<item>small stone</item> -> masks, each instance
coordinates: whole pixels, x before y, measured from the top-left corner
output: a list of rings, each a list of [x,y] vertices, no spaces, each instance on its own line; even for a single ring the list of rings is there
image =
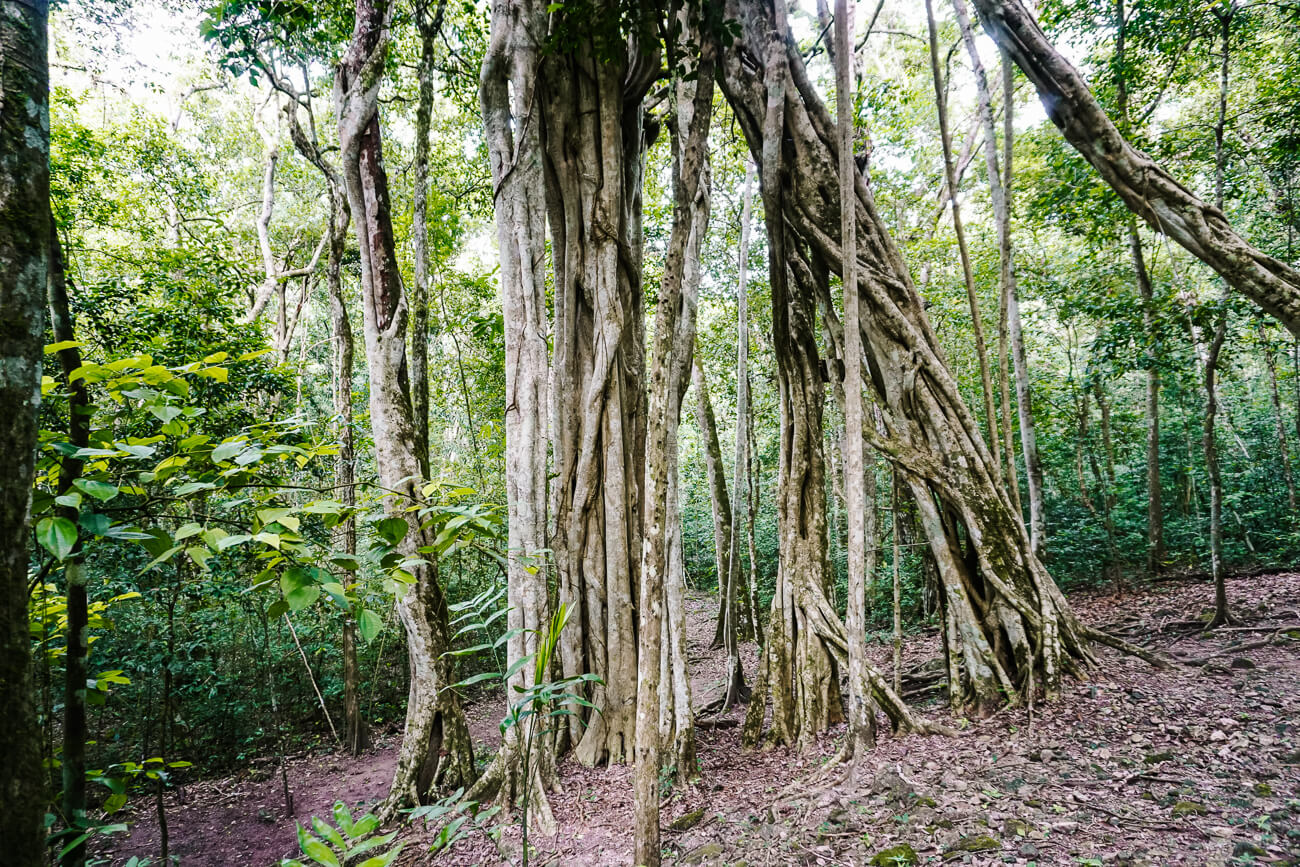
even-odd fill
[[[1026,837],[1032,828],[1028,822],[1017,818],[1013,818],[1008,820],[1004,823],[1003,830],[1005,835],[1013,837]]]
[[[899,865],[915,865],[919,863],[919,857],[913,848],[907,844],[901,844],[882,850],[875,854],[868,863],[872,867],[899,867]]]
[[[705,815],[705,808],[700,808],[688,812],[674,819],[669,825],[669,830],[680,832],[688,830],[696,826]]]
[[[1235,657],[1230,664],[1230,668],[1235,669],[1253,669],[1257,667],[1254,661],[1246,657]]]
[[[1001,843],[996,839],[987,835],[971,835],[960,839],[957,843],[950,847],[944,854],[948,855],[953,853],[993,851],[1001,848]]]
[[[1206,807],[1202,804],[1196,802],[1186,801],[1177,801],[1172,808],[1172,814],[1175,818],[1179,818],[1194,815],[1204,815],[1208,812]]]
[[[1030,859],[1035,859],[1039,857],[1039,849],[1033,842],[1026,842],[1021,845],[1018,851],[1021,856]]]
[[[711,842],[702,845],[682,856],[681,863],[686,864],[690,864],[701,863],[710,858],[715,858],[721,855],[723,851],[721,844],[715,842]]]

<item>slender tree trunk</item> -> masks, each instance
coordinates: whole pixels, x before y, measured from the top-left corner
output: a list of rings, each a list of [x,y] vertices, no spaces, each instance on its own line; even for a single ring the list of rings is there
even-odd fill
[[[1275,350],[1265,330],[1261,325],[1260,338],[1264,356],[1269,375],[1270,395],[1274,416],[1279,454],[1279,460],[1287,488],[1289,510],[1294,514],[1297,508],[1296,484],[1289,454],[1288,439],[1279,390]]]
[[[1117,492],[1115,470],[1115,455],[1112,437],[1111,412],[1110,403],[1100,382],[1094,380],[1093,387],[1099,409],[1105,472],[1104,477],[1098,475],[1098,481],[1103,487],[1102,503],[1104,520],[1110,557],[1109,568],[1117,594],[1123,592],[1123,570],[1118,545],[1114,514],[1117,504]]]
[[[874,483],[874,467],[867,468],[863,433],[866,406],[863,393],[861,324],[860,299],[857,291],[856,192],[857,166],[854,159],[855,121],[850,67],[853,54],[853,14],[851,0],[836,0],[834,51],[836,86],[840,220],[844,324],[844,479],[847,527],[847,599],[845,633],[847,641],[849,695],[847,711],[849,730],[841,758],[853,761],[857,770],[865,769],[865,757],[875,744],[875,708],[867,670],[866,645],[866,587],[875,563],[874,502],[867,499],[868,473]]]
[[[737,405],[733,493],[730,552],[732,557],[729,573],[736,580],[731,590],[741,602],[741,624],[737,631],[746,637],[761,640],[760,616],[754,583],[753,514],[748,515],[750,566],[748,580],[741,579],[740,544],[741,523],[746,519],[744,501],[749,500],[748,491],[754,483],[751,465],[752,416],[749,368],[748,269],[755,169],[752,161],[747,164],[741,214],[741,230],[738,255],[737,313]],[[734,663],[739,671],[739,657]]]
[[[88,733],[86,716],[87,660],[89,648],[87,582],[81,536],[79,528],[77,539],[63,566],[66,590],[67,646],[65,673],[62,768],[63,790],[62,807],[64,822],[78,834],[86,821],[86,742]],[[48,301],[52,335],[56,343],[73,343],[76,337],[69,299],[64,256],[52,214],[49,218],[51,247],[47,284]],[[82,364],[79,349],[73,344],[60,350],[57,354],[68,395],[68,444],[78,449],[88,447],[92,409],[85,379],[71,376]],[[73,493],[75,483],[82,475],[83,461],[66,455],[60,466],[57,490],[59,497]],[[85,847],[83,843],[62,857],[61,864],[79,867],[85,862]],[[62,506],[56,510],[58,515],[77,526],[78,508]]]
[[[1022,510],[1014,453],[1014,437],[1010,420],[1009,355],[1015,355],[1018,392],[1024,351],[1015,279],[1008,196],[1013,136],[1013,91],[1005,93],[1004,159],[1008,173],[1004,180],[996,148],[997,136],[988,78],[976,45],[973,29],[964,0],[952,0],[963,42],[970,58],[977,91],[979,116],[983,125],[986,144],[984,149],[990,194],[998,236],[1000,289],[999,346],[999,394],[1004,439],[1005,477],[1013,505],[1019,514]],[[1031,539],[1037,553],[1041,553],[1041,468],[1037,488],[1033,477],[1034,469],[1025,460],[1030,477],[1030,523]],[[1028,419],[1031,443],[1033,439],[1032,415],[1021,414],[1020,421]],[[1004,75],[1010,70],[1004,63]],[[1033,446],[1036,464],[1036,442]],[[1026,398],[1028,390],[1026,371]]]
[[[709,485],[715,549],[715,565],[718,588],[718,609],[711,649],[721,649],[725,643],[725,631],[736,590],[730,585],[733,532],[732,528],[733,512],[726,480],[717,425],[706,375],[698,356],[692,363],[692,378],[696,396],[696,420],[703,439],[707,480]]]
[[[1218,406],[1216,375],[1219,356],[1226,337],[1226,311],[1220,315],[1209,346],[1203,357],[1206,404],[1204,417],[1203,448],[1209,488],[1210,520],[1209,532],[1211,568],[1215,590],[1215,612],[1206,629],[1238,623],[1230,609],[1227,597],[1222,545],[1222,484],[1215,433],[1215,422]]]
[[[649,398],[645,466],[645,519],[640,575],[640,614],[634,791],[636,865],[658,867],[661,857],[659,818],[659,779],[663,746],[659,741],[659,700],[666,574],[669,562],[670,521],[674,519],[670,464],[675,464],[681,399],[685,391],[695,339],[696,284],[687,273],[693,269],[698,273],[699,240],[706,228],[696,203],[699,196],[707,200],[707,139],[711,119],[716,45],[712,30],[689,20],[690,12],[682,12],[680,19],[682,38],[672,49],[687,48],[688,32],[700,38],[696,81],[674,81],[675,122],[671,140],[674,204],[672,225],[655,318],[655,335],[647,390]],[[734,644],[734,623],[729,631]]]
[[[47,40],[48,3],[43,0],[26,0],[10,5],[0,20],[0,99],[5,107],[0,123],[0,213],[0,316],[4,337],[0,342],[0,465],[5,468],[0,494],[0,653],[0,705],[6,714],[0,742],[0,837],[4,840],[6,862],[17,867],[37,867],[46,863],[42,819],[45,802],[40,761],[40,733],[35,720],[27,601],[29,522],[43,357],[44,317],[52,228],[49,217],[49,98]]]
[[[343,176],[352,214],[356,214],[357,238],[360,250],[365,343],[371,384],[370,407],[380,485],[390,494],[384,502],[387,513],[407,520],[409,528],[399,548],[409,557],[435,542],[420,515],[422,476],[416,446],[406,362],[406,304],[396,258],[378,112],[378,92],[388,45],[392,8],[385,0],[358,0],[353,38],[337,72],[335,93]],[[469,732],[457,693],[449,688],[454,680],[452,661],[444,655],[450,646],[446,607],[435,564],[424,563],[411,568],[415,579],[396,606],[407,633],[410,681],[405,734],[391,790],[380,812],[390,819],[402,805],[421,802],[434,785],[458,786],[471,784],[475,775]]]
[[[421,49],[418,71],[418,100],[416,117],[414,171],[415,175],[411,232],[413,244],[414,272],[411,293],[411,386],[417,455],[425,478],[430,476],[429,431],[428,331],[429,294],[430,290],[428,234],[429,139],[435,86],[435,40],[439,32],[445,3],[438,2],[436,10],[430,10],[428,0],[419,0],[415,9]]]
[[[1026,478],[1029,512],[1029,528],[1033,553],[1041,559],[1045,554],[1045,540],[1043,472],[1038,450],[1028,364],[1019,305],[1018,288],[1014,266],[1010,223],[1013,193],[1014,119],[1014,70],[1008,56],[1003,52],[1001,62],[1004,97],[1003,169],[1005,173],[1003,185],[1005,220],[1000,236],[1001,261],[1005,270],[1004,275],[1012,358],[1015,373],[1017,413]]]
[[[1300,272],[1250,245],[1232,227],[1222,212],[1196,197],[1150,157],[1130,145],[1100,107],[1081,75],[1055,50],[1021,0],[973,0],[986,31],[1013,58],[1039,92],[1050,117],[1071,144],[1088,160],[1131,210],[1158,232],[1171,238],[1217,272],[1226,283],[1284,323],[1294,333],[1300,333]]]

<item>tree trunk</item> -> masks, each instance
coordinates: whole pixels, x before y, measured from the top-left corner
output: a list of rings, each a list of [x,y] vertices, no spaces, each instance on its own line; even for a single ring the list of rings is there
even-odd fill
[[[973,29],[964,0],[952,0],[963,42],[970,58],[977,91],[979,116],[983,125],[986,144],[984,150],[990,195],[998,237],[1000,290],[999,351],[999,386],[1006,466],[1006,483],[1017,514],[1022,512],[1014,454],[1014,438],[1010,421],[1009,357],[1015,369],[1022,443],[1028,480],[1031,543],[1036,554],[1042,556],[1042,478],[1037,456],[1036,439],[1029,402],[1030,398],[1014,266],[1009,200],[1014,134],[1013,122],[1014,92],[1007,60],[1003,64],[1005,114],[1003,156],[1006,172],[1004,179],[996,146],[997,136],[988,78],[977,48]]]
[[[1294,333],[1300,334],[1300,271],[1257,250],[1234,231],[1221,210],[1196,197],[1150,157],[1130,145],[1100,107],[1081,75],[1056,51],[1020,0],[973,0],[988,34],[1014,59],[1039,92],[1049,117],[1133,212],[1161,234],[1167,235],[1217,272],[1231,286],[1281,321]]]
[[[748,528],[750,536],[750,572],[748,580],[742,577],[740,551],[741,524],[745,516],[743,503],[747,496],[740,493],[752,484],[750,444],[752,437],[752,420],[748,355],[749,345],[748,298],[748,266],[754,182],[754,166],[751,161],[747,164],[741,216],[737,294],[737,371],[736,375],[737,403],[735,450],[730,546],[729,591],[740,607],[737,635],[761,640],[760,621],[753,576],[752,514]],[[742,693],[747,697],[749,693],[744,687],[741,673]],[[739,672],[738,648],[734,664]]]
[[[1289,448],[1278,383],[1276,358],[1274,348],[1265,329],[1261,325],[1260,338],[1264,356],[1269,375],[1270,395],[1274,415],[1279,455],[1279,460],[1287,488],[1289,509],[1294,514],[1297,508],[1297,498],[1294,474],[1289,455]]]
[[[861,325],[860,299],[857,291],[856,184],[858,170],[854,157],[855,125],[850,66],[853,54],[853,18],[851,0],[836,0],[834,45],[838,144],[838,164],[844,324],[844,479],[847,532],[847,594],[845,634],[848,645],[848,732],[841,759],[854,762],[855,772],[865,769],[865,757],[875,744],[876,712],[867,671],[866,644],[866,590],[875,564],[875,501],[867,499],[868,488],[874,488],[875,469],[867,466],[863,433],[866,406],[863,391]],[[953,199],[954,217],[960,227],[957,206]]]
[[[0,811],[0,836],[5,842],[6,861],[16,867],[36,867],[45,863],[40,735],[35,718],[30,665],[31,653],[27,601],[29,523],[42,369],[47,272],[51,246],[49,210],[49,119],[47,33],[48,4],[43,0],[12,4],[0,19],[0,93],[5,109],[0,125],[0,208],[0,402],[0,465],[6,468],[0,490],[0,594],[0,706],[6,710],[0,748],[0,791],[5,808]]]
[[[925,0],[929,38],[929,51],[944,162],[946,184],[948,189],[954,229],[971,318],[977,360],[980,372],[987,441],[991,446],[995,468],[1001,473],[1001,458],[992,381],[973,270],[959,204],[957,180],[952,151],[952,142],[948,116],[946,86],[940,62],[937,28],[934,16],[932,0]],[[996,137],[993,136],[986,142],[985,153],[996,153]]]
[[[727,487],[719,437],[706,374],[698,357],[692,363],[692,377],[696,399],[696,420],[703,440],[707,480],[709,487],[715,549],[715,565],[718,589],[718,609],[711,649],[721,649],[725,643],[725,631],[730,609],[735,597],[735,589],[730,585],[733,532],[732,526],[733,512],[731,500]]]
[[[648,381],[648,413],[644,485],[644,532],[640,573],[639,637],[634,794],[635,822],[635,864],[656,867],[660,863],[659,784],[662,749],[659,726],[662,637],[671,522],[679,519],[672,507],[676,496],[673,483],[681,403],[688,381],[694,344],[700,241],[707,227],[708,179],[707,160],[717,46],[712,29],[693,20],[689,10],[679,16],[681,39],[670,47],[675,53],[699,38],[695,81],[673,81],[672,167],[674,203],[672,224],[655,316],[655,335]],[[694,760],[693,737],[689,757],[673,756],[678,773],[689,778],[695,769],[682,767],[682,759]],[[734,645],[734,623],[729,631]]]
[[[492,7],[490,40],[481,75],[479,96],[494,183],[494,207],[500,256],[506,356],[506,473],[508,516],[508,625],[507,660],[510,665],[537,652],[539,635],[550,623],[546,523],[549,380],[548,329],[545,264],[545,198],[540,125],[532,109],[536,96],[536,70],[545,37],[545,6],[497,0]],[[556,739],[553,731],[532,739],[532,755],[524,757],[522,734],[514,727],[505,733],[501,751],[469,796],[480,801],[495,795],[505,807],[525,807],[541,832],[554,834],[555,824],[545,792],[557,786],[555,775]],[[534,666],[524,664],[505,685],[507,701],[534,684]],[[525,757],[530,779],[524,779]]]
[[[1209,534],[1211,567],[1215,590],[1215,613],[1206,628],[1210,629],[1225,625],[1232,625],[1238,622],[1230,609],[1227,597],[1222,546],[1222,484],[1215,433],[1215,422],[1218,406],[1216,377],[1218,359],[1225,340],[1227,323],[1225,310],[1217,322],[1210,344],[1203,357],[1206,403],[1204,416],[1203,447],[1209,490],[1210,522]]]
[[[435,40],[440,29],[445,2],[440,0],[435,11],[430,12],[428,0],[417,1],[415,12],[421,47],[418,71],[418,99],[415,130],[414,185],[411,233],[413,245],[414,269],[411,297],[411,386],[417,455],[425,478],[430,476],[429,431],[428,318],[430,289],[427,210],[428,204],[430,129],[434,95]]]
[[[932,552],[938,563],[943,595],[960,638],[961,680],[952,690],[984,709],[1019,699],[1037,683],[1055,696],[1063,673],[1091,664],[1088,635],[1033,552],[1026,531],[1001,484],[1001,476],[947,366],[898,251],[880,221],[867,183],[856,179],[859,291],[867,315],[863,319],[864,358],[888,433],[866,432],[875,447],[900,469],[915,498]],[[727,12],[742,23],[739,50],[726,56],[722,86],[754,154],[761,157],[772,261],[800,266],[795,238],[828,264],[841,262],[834,127],[788,37],[781,4],[774,9],[762,0],[730,0]],[[783,268],[772,268],[775,331],[783,409],[783,458],[781,478],[782,564],[767,647],[780,647],[789,640],[783,605],[794,596],[787,584],[797,577],[805,611],[816,597],[806,576],[817,576],[825,541],[805,542],[810,533],[824,533],[824,517],[796,497],[805,474],[817,476],[802,487],[821,492],[821,456],[804,452],[805,428],[820,424],[820,398],[805,397],[805,388],[821,389],[803,303],[787,285]],[[769,650],[764,656],[765,676],[779,681],[778,661]],[[780,740],[794,729],[778,712],[773,725]],[[885,700],[881,704],[896,725],[904,724],[903,712]],[[774,55],[757,70],[739,58]],[[784,89],[786,73],[793,87]]]
[[[415,558],[435,541],[421,514],[422,485],[409,392],[406,359],[406,304],[396,257],[378,113],[378,91],[388,46],[392,7],[384,0],[357,0],[354,37],[337,72],[335,94],[343,175],[352,214],[356,214],[357,238],[360,250],[365,343],[370,377],[370,407],[379,483],[389,494],[384,503],[389,515],[406,519],[409,528],[399,548],[404,555]],[[390,792],[380,813],[390,819],[401,806],[421,801],[433,785],[464,786],[472,782],[475,774],[468,728],[455,689],[452,661],[444,655],[450,647],[447,613],[435,563],[425,561],[410,567],[414,580],[396,606],[407,633],[410,683],[405,733]]]
[[[642,487],[646,433],[640,213],[643,147],[655,131],[643,129],[642,101],[659,68],[657,46],[629,38],[626,45],[596,47],[591,23],[610,11],[604,1],[589,13],[559,12],[554,22],[575,36],[572,50],[549,52],[541,62],[534,111],[542,124],[545,180],[554,267],[554,305],[552,399],[552,452],[555,462],[551,512],[556,523],[552,541],[560,602],[570,606],[575,615],[561,642],[562,671],[567,677],[590,672],[602,678],[589,697],[602,712],[585,717],[569,716],[566,739],[576,744],[577,757],[582,763],[622,762],[630,756],[634,741],[637,669],[636,592],[642,543]]]
[[[67,647],[65,661],[65,675],[62,773],[63,787],[62,809],[64,822],[77,836],[86,823],[86,756],[87,726],[86,714],[87,662],[89,648],[87,582],[81,536],[79,528],[77,539],[63,565],[66,588]],[[76,338],[69,300],[65,263],[57,229],[52,214],[49,218],[51,247],[47,280],[47,292],[52,335],[56,343],[73,343]],[[68,395],[68,444],[78,449],[88,447],[92,409],[84,378],[73,379],[72,375],[82,364],[79,349],[73,344],[60,350],[57,354]],[[73,493],[75,483],[82,475],[83,461],[66,455],[61,461],[57,490],[59,497]],[[84,842],[63,856],[61,864],[79,867],[86,861]],[[60,506],[55,510],[59,516],[77,526],[79,513],[76,507]]]

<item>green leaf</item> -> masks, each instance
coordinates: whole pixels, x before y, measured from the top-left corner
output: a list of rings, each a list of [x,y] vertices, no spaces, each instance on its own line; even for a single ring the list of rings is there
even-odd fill
[[[48,517],[41,520],[37,525],[36,532],[38,542],[59,561],[63,561],[71,552],[77,540],[78,534],[76,524],[64,517]]]
[[[374,639],[382,629],[383,625],[383,620],[377,613],[370,610],[362,610],[357,619],[358,629],[364,640],[368,642]]]
[[[340,801],[336,801],[332,809],[332,813],[336,823],[347,835],[352,836],[353,822],[351,814],[344,802]]]
[[[391,546],[397,546],[405,537],[409,531],[409,526],[406,520],[399,518],[385,518],[376,523],[376,529],[380,536]]]
[[[247,441],[241,440],[236,441],[226,441],[217,446],[212,452],[211,459],[215,462],[220,462],[228,460],[241,452],[247,444]]]
[[[101,501],[109,501],[118,495],[119,491],[118,486],[102,481],[92,479],[80,478],[73,483],[77,488],[89,495]]]
[[[312,585],[297,589],[290,593],[286,594],[286,599],[292,611],[298,611],[312,604],[318,600],[322,592],[318,586]]]
[[[311,819],[312,826],[316,833],[326,840],[336,848],[341,849],[345,848],[345,843],[342,836],[339,831],[323,820],[313,816]]]

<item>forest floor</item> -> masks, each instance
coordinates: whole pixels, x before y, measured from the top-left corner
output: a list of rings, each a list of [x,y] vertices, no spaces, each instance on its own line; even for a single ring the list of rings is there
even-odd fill
[[[694,865],[889,865],[914,863],[1187,865],[1300,864],[1300,573],[1231,579],[1228,590],[1243,627],[1203,632],[1213,590],[1203,581],[1169,581],[1123,595],[1075,594],[1071,600],[1083,619],[1183,661],[1166,670],[1099,648],[1100,664],[1087,680],[1067,682],[1060,700],[1035,710],[1007,709],[986,719],[955,719],[935,693],[921,712],[960,731],[955,737],[884,737],[856,780],[817,774],[836,750],[844,732],[832,732],[806,754],[781,749],[741,751],[738,725],[699,730],[700,783],[664,801],[665,862]],[[286,768],[295,808],[287,815],[280,774],[267,771],[184,786],[168,796],[171,850],[185,867],[267,865],[296,854],[295,823],[326,815],[335,799],[366,805],[383,797],[395,762],[396,738],[391,735],[358,759],[332,755],[297,757]],[[563,792],[550,797],[560,833],[531,839],[536,865],[613,865],[630,863],[632,803],[628,768],[588,769],[566,761],[561,767]],[[705,705],[722,683],[724,658],[709,648],[717,600],[694,592],[688,602],[688,636],[695,704]],[[133,854],[157,857],[159,833],[150,806],[141,803],[131,835],[106,854],[117,865]],[[439,865],[499,864],[502,855],[482,834],[437,857]],[[470,709],[472,727],[484,753],[493,748],[501,707],[483,701]],[[904,669],[939,656],[936,634],[910,635],[904,650]],[[428,831],[408,828],[400,865],[426,864]],[[500,850],[519,852],[518,828],[507,827]],[[889,668],[890,649],[873,643],[879,666]],[[755,671],[755,647],[747,645],[746,672]],[[744,709],[733,709],[725,719],[739,721]]]

